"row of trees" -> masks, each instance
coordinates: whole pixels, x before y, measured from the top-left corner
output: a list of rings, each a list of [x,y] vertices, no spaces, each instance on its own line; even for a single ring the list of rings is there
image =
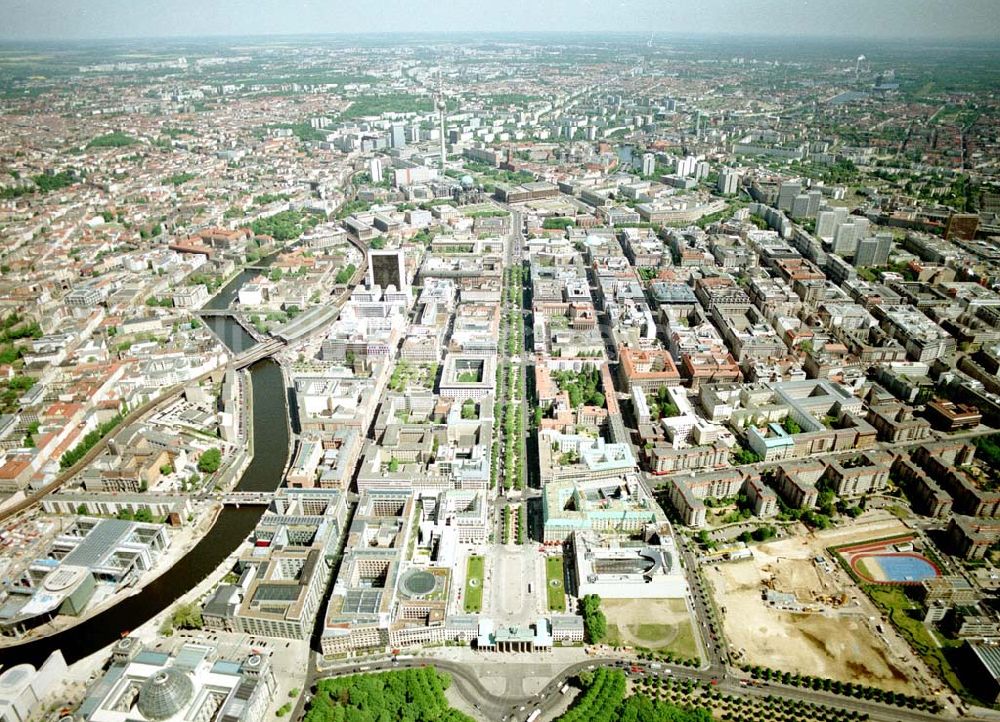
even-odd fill
[[[392,720],[448,722],[473,722],[471,718],[449,707],[444,692],[450,684],[450,676],[437,672],[432,666],[376,674],[360,675],[321,680],[316,686],[316,693],[311,702],[305,717],[305,722],[379,722]]]
[[[120,413],[109,420],[101,424],[95,429],[84,436],[83,440],[71,449],[63,454],[60,460],[60,468],[67,469],[71,467],[84,457],[88,451],[96,445],[103,437],[120,424],[124,415]]]
[[[700,659],[683,657],[670,650],[659,649],[655,650],[640,647],[636,647],[638,659],[651,660],[649,661],[661,660],[671,664],[694,668],[699,668],[703,662]]]
[[[557,722],[708,722],[713,719],[709,710],[702,708],[687,709],[640,694],[625,697],[626,685],[623,671],[601,667],[594,672],[584,672],[579,675],[579,680],[587,689],[580,698]]]
[[[560,718],[558,722],[611,722],[618,719],[617,712],[623,701],[625,689],[625,675],[619,670],[601,667],[592,673],[585,672],[580,674],[580,681],[586,688],[585,692],[571,708]]]
[[[340,284],[345,284],[349,282],[356,272],[356,268],[355,264],[348,264],[347,266],[340,269],[335,278],[335,283]]]
[[[503,385],[504,399],[497,409],[497,417],[501,422],[497,427],[498,433],[502,428],[504,438],[503,451],[505,487],[518,489],[522,487],[523,462],[520,440],[524,430],[523,406],[520,401],[524,393],[521,366],[508,363],[498,366],[496,379],[498,391]],[[523,319],[520,312],[522,305],[523,272],[520,266],[513,266],[505,271],[506,286],[504,291],[506,300],[504,319],[507,334],[506,341],[508,357],[519,353],[523,345]],[[499,443],[495,447],[493,480],[499,477]],[[520,523],[514,533],[520,538],[524,532]]]
[[[724,693],[707,681],[697,682],[690,679],[666,678],[651,675],[636,681],[634,688],[636,695],[644,695],[684,709],[688,714],[700,707],[711,707],[717,719],[756,722],[763,720],[770,722],[805,722],[810,719],[819,722],[845,722],[849,720],[868,720],[868,714],[812,702],[771,695],[760,697]]]
[[[502,405],[504,424],[504,453],[505,487],[517,489],[522,488],[521,475],[523,461],[520,452],[520,440],[523,430],[523,408],[513,391],[514,385],[510,384],[508,392],[508,402]],[[515,371],[512,365],[510,370]]]
[[[599,595],[589,593],[580,599],[579,609],[584,622],[585,638],[588,643],[599,643],[607,633],[607,624],[605,616],[600,607],[601,599]]]
[[[941,708],[936,701],[886,690],[876,687],[837,680],[781,671],[755,665],[744,665],[741,669],[750,673],[753,678],[779,682],[786,685],[828,692],[902,707],[923,709],[935,712]]]
[[[163,623],[160,628],[160,633],[165,636],[169,636],[173,634],[174,629],[186,629],[190,630],[201,629],[203,625],[203,620],[200,607],[196,602],[179,604],[172,613]]]
[[[712,722],[713,718],[709,710],[703,708],[687,709],[662,701],[651,699],[644,695],[639,694],[628,697],[624,702],[617,718],[621,722]]]

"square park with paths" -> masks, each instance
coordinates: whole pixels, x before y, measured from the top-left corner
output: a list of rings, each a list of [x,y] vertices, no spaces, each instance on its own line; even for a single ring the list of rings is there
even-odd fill
[[[563,556],[546,557],[546,581],[547,603],[549,611],[566,612],[564,576]]]
[[[468,558],[465,586],[465,591],[464,608],[467,613],[475,613],[480,612],[482,608],[484,569],[484,560],[483,556],[473,555]]]

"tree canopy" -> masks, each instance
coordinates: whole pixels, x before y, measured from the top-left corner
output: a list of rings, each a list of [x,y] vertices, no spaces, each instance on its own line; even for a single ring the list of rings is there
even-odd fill
[[[450,676],[437,672],[432,666],[374,674],[358,675],[321,680],[305,716],[305,722],[473,722],[471,718],[450,707],[444,694],[450,683]]]
[[[599,390],[601,383],[600,370],[594,366],[577,373],[570,371],[557,371],[552,373],[552,377],[562,391],[566,391],[569,397],[570,404],[574,409],[584,404],[603,407],[605,402],[604,394]]]
[[[655,700],[641,694],[625,697],[626,685],[623,671],[601,667],[592,673],[582,673],[579,677],[580,681],[586,688],[584,692],[567,712],[559,718],[557,722],[711,722],[712,716],[708,710],[702,708],[690,709],[679,707],[669,703]]]
[[[221,464],[221,451],[217,448],[211,448],[202,453],[198,461],[198,469],[203,473],[213,473],[218,470]]]
[[[256,220],[250,225],[254,234],[270,236],[279,242],[283,242],[296,239],[304,232],[317,224],[319,219],[296,210],[287,210],[268,217]]]
[[[589,643],[596,643],[601,641],[605,635],[607,629],[606,618],[600,608],[601,597],[593,593],[585,596],[580,601],[580,612],[583,617],[586,640]]]

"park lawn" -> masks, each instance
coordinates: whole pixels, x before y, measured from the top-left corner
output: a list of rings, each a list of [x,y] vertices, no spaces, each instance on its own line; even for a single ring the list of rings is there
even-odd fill
[[[879,608],[888,615],[893,625],[935,673],[963,697],[974,699],[958,677],[944,653],[943,649],[923,622],[909,615],[908,611],[916,606],[899,587],[866,585],[864,589]]]
[[[681,659],[701,660],[701,656],[695,638],[693,628],[689,622],[676,625],[654,624],[644,624],[623,628],[616,624],[607,624],[607,631],[603,643],[613,647],[642,647],[662,653],[669,652]]]
[[[467,613],[477,613],[481,611],[483,594],[484,560],[482,556],[473,555],[469,557],[467,565],[467,571],[465,587],[465,593],[464,608]]]
[[[566,612],[564,577],[563,556],[546,557],[546,586],[548,609],[551,611]]]
[[[634,629],[634,634],[637,639],[644,641],[656,643],[669,636],[669,629],[666,625],[654,624],[639,624]]]
[[[699,660],[701,656],[693,625],[683,599],[635,600],[602,599],[602,608],[608,620],[604,642],[610,646],[642,648],[662,653],[670,653],[677,658]]]
[[[690,623],[678,625],[676,637],[668,644],[664,651],[669,651],[681,658],[687,659],[700,660],[701,656],[698,644],[695,638],[694,626]]]

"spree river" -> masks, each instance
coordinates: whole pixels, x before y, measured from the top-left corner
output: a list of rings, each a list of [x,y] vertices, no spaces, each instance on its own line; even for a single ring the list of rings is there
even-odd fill
[[[0,665],[7,667],[26,662],[38,666],[56,649],[61,650],[68,663],[72,663],[105,647],[130,630],[138,627],[165,608],[207,576],[251,533],[263,512],[263,506],[238,508],[226,507],[209,533],[190,551],[165,572],[138,592],[97,615],[69,629],[35,641],[0,649]],[[285,386],[280,366],[268,359],[251,366],[255,455],[238,483],[237,489],[247,491],[270,491],[279,487],[287,457],[289,444]],[[255,343],[235,321],[222,317],[212,317],[205,321],[236,354]],[[227,308],[241,285],[255,273],[243,272],[212,299],[206,308]]]

